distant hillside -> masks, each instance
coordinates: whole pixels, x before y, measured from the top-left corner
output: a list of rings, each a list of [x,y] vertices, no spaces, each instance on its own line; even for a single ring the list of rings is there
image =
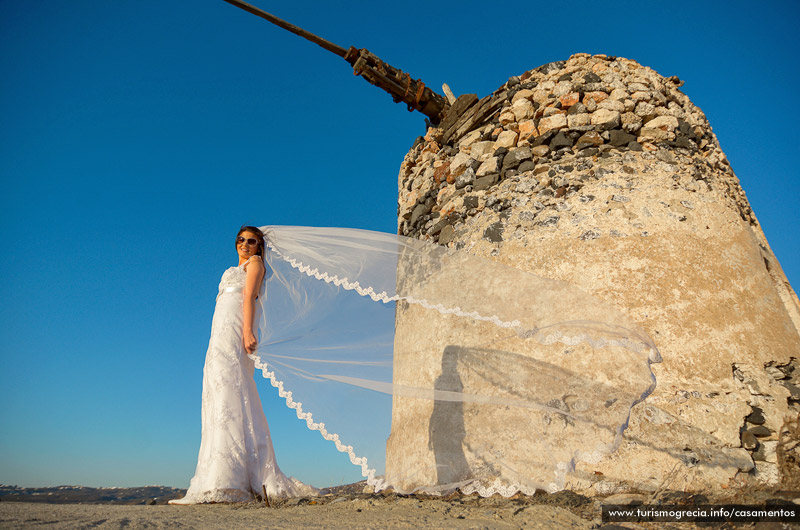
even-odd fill
[[[53,503],[125,504],[129,505],[142,504],[163,504],[171,499],[184,497],[186,490],[182,489],[158,486],[150,486],[126,488],[96,488],[70,485],[62,486],[34,488],[24,488],[6,485],[0,485],[0,501],[36,502]]]

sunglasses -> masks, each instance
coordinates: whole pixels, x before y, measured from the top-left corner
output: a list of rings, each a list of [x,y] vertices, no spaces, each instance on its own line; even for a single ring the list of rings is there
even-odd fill
[[[236,239],[236,243],[239,244],[245,243],[250,246],[253,246],[258,244],[258,240],[254,238],[249,238],[245,239],[244,237],[240,236],[239,235]]]

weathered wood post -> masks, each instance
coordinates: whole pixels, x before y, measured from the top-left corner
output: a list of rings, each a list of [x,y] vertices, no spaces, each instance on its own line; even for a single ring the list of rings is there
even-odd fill
[[[352,46],[347,49],[337,45],[247,3],[240,0],[224,0],[229,3],[264,19],[284,29],[304,38],[345,59],[353,68],[353,74],[362,77],[371,84],[389,93],[396,103],[402,102],[406,104],[409,111],[418,111],[427,116],[432,124],[438,124],[441,119],[448,104],[446,99],[426,86],[421,80],[412,78],[409,74],[384,62],[366,49],[358,49]]]

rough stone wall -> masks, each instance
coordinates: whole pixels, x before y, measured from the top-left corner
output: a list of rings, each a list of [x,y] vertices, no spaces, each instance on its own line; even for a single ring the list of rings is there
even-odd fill
[[[683,84],[677,77],[666,78],[630,59],[576,53],[566,61],[548,64],[512,78],[488,97],[460,96],[443,122],[418,139],[402,163],[399,175],[398,233],[461,248],[543,276],[571,282],[623,309],[644,327],[660,349],[665,362],[653,366],[659,383],[655,393],[634,409],[622,448],[598,464],[578,466],[569,486],[604,494],[632,488],[701,490],[756,483],[774,485],[787,478],[787,465],[800,459],[800,449],[780,440],[783,423],[798,416],[800,395],[800,312],[797,297],[786,279],[704,114],[677,88]],[[414,321],[398,320],[398,337],[414,333]],[[386,465],[394,458],[390,447]]]

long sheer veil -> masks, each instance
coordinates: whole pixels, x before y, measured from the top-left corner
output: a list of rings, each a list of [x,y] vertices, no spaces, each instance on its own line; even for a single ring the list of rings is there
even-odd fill
[[[563,489],[566,477],[578,461],[595,461],[617,448],[632,407],[656,387],[649,363],[661,361],[657,348],[642,329],[619,311],[570,284],[543,278],[472,254],[397,235],[355,229],[266,226],[267,297],[263,296],[256,365],[301,419],[346,454],[375,490],[446,492],[456,488],[485,495]]]

